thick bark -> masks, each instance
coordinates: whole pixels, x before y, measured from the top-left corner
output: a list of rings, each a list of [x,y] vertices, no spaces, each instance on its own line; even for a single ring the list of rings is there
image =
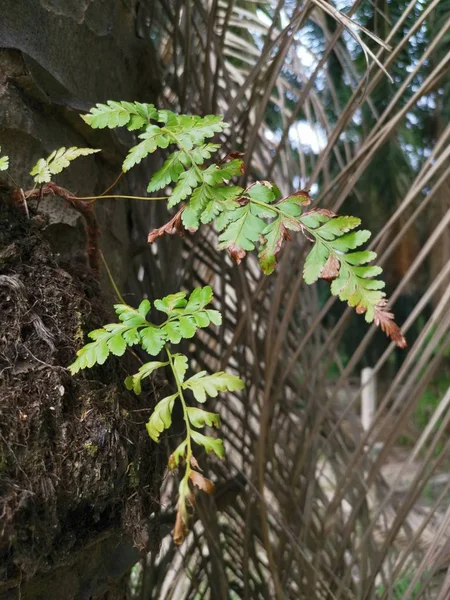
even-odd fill
[[[120,173],[123,156],[132,139],[127,133],[90,130],[79,117],[78,111],[111,98],[153,102],[159,87],[154,50],[136,23],[137,0],[42,0],[35,2],[3,0],[0,26],[0,147],[10,158],[9,175],[1,174],[3,183],[27,189],[33,187],[28,172],[37,159],[62,146],[89,146],[102,148],[102,154],[80,159],[57,178],[57,182],[78,195],[93,195],[103,192]],[[17,598],[19,589],[22,599],[84,599],[106,597],[111,582],[110,595],[140,554],[132,545],[140,535],[130,527],[128,535],[124,534],[124,522],[141,521],[142,515],[132,511],[156,510],[153,502],[127,505],[130,460],[137,464],[136,443],[140,433],[129,433],[127,420],[117,422],[119,410],[130,410],[119,386],[124,374],[116,369],[111,381],[91,376],[93,388],[114,389],[112,429],[121,441],[118,446],[111,445],[113,456],[124,454],[124,462],[113,469],[105,469],[101,464],[85,475],[92,477],[93,495],[97,489],[104,510],[96,512],[95,501],[92,505],[76,495],[80,490],[76,477],[93,431],[79,437],[80,447],[71,448],[63,467],[70,475],[63,491],[53,468],[60,456],[49,457],[43,473],[44,480],[47,474],[52,493],[32,496],[31,505],[34,510],[50,496],[55,504],[54,523],[63,539],[48,535],[38,561],[35,552],[40,542],[35,537],[38,512],[29,521],[30,564],[25,564],[24,553],[17,550],[17,533],[13,516],[1,534],[0,555],[3,569],[0,578],[0,599]],[[51,341],[56,347],[46,366],[39,363],[43,355],[23,355],[26,373],[8,356],[8,363],[1,365],[2,407],[7,411],[14,405],[15,418],[41,419],[44,410],[60,410],[58,424],[70,427],[70,418],[74,419],[74,432],[80,421],[83,398],[73,389],[69,392],[71,416],[68,411],[67,399],[39,403],[38,412],[29,413],[14,389],[19,380],[11,376],[15,368],[22,378],[29,376],[30,395],[37,386],[36,372],[59,380],[55,389],[68,388],[68,375],[59,368],[67,366],[69,348],[81,345],[79,340],[56,339]],[[145,228],[150,208],[131,209],[124,201],[105,202],[95,206],[101,232],[101,247],[120,290],[125,290],[138,266],[131,236],[137,227]],[[45,249],[45,264],[66,273],[67,281],[78,280],[71,267],[79,258],[86,265],[86,240],[83,221],[78,212],[59,197],[50,195],[41,200],[40,209],[47,220],[37,235],[47,238],[54,254]],[[6,243],[6,254],[0,257],[0,272],[19,284],[32,285],[9,254],[15,249]],[[117,186],[118,193],[141,195],[149,178],[142,167]],[[0,460],[0,498],[15,485],[5,475],[3,460],[12,460],[11,447],[2,446]],[[149,471],[155,474],[154,481],[146,481],[147,491],[157,496],[161,463],[154,452]],[[61,446],[61,426],[49,431],[47,421],[42,431],[50,448]],[[123,498],[112,495],[110,505],[104,493],[109,484],[112,489],[122,490]],[[25,348],[26,333],[19,328],[15,347]],[[96,419],[109,419],[99,406],[95,400]],[[67,501],[70,505],[71,523],[63,523]],[[157,536],[149,539],[138,539],[143,545],[157,543]],[[134,450],[128,456],[125,439],[134,443]],[[111,290],[103,273],[103,292]],[[37,263],[30,258],[30,270],[39,270]],[[150,457],[147,446],[141,455],[146,461]],[[62,315],[64,306],[59,305],[54,310]],[[4,285],[5,300],[12,295]],[[24,296],[24,302],[33,304],[31,296]],[[7,396],[14,399],[9,405],[3,402]],[[4,339],[5,347],[11,348],[10,339]],[[148,413],[137,413],[143,422]],[[69,303],[61,296],[55,302]],[[12,313],[22,314],[15,305]],[[83,466],[88,469],[91,455]],[[9,278],[0,283],[10,285]],[[87,295],[94,293],[85,286]],[[46,516],[41,525],[47,527]],[[85,310],[91,299],[86,298]]]

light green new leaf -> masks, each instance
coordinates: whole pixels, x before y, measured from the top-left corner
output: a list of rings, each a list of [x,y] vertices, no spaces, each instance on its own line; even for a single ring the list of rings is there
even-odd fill
[[[190,339],[195,335],[197,328],[195,320],[193,316],[179,316],[178,320],[179,322],[180,332],[183,338]]]
[[[174,362],[174,369],[179,383],[183,383],[188,366],[188,359],[186,355],[180,354],[176,354],[173,356]]]
[[[140,331],[141,341],[142,346],[150,355],[154,356],[158,355],[164,346],[166,339],[166,335],[165,331],[161,329],[154,326],[150,326],[145,328]]]
[[[207,452],[214,452],[219,458],[224,459],[225,457],[225,452],[223,443],[222,439],[218,438],[214,438],[207,436],[205,436],[196,431],[192,431],[191,434],[194,441],[199,445],[203,446]]]
[[[69,166],[72,161],[81,156],[85,156],[100,152],[100,149],[84,148],[71,147],[67,149],[64,147],[52,152],[46,159],[40,158],[33,168],[30,173],[34,178],[35,183],[39,184],[51,182],[51,175],[59,174],[64,169]]]
[[[176,321],[169,321],[164,324],[162,328],[165,333],[167,340],[175,344],[179,343],[183,337],[181,333],[179,323]]]
[[[0,171],[6,171],[9,167],[9,157],[7,156],[2,156],[4,157],[0,157]],[[0,153],[1,151],[1,146],[0,148]]]
[[[161,299],[154,301],[154,305],[156,309],[167,314],[169,316],[175,311],[178,313],[186,306],[187,302],[186,297],[187,293],[182,291],[174,294],[170,294]]]
[[[145,319],[149,311],[150,311],[151,305],[150,301],[148,299],[144,299],[139,305],[138,310],[139,313],[142,318]]]
[[[156,120],[158,117],[158,112],[153,104],[147,104],[136,102],[119,102],[110,100],[105,104],[98,104],[90,110],[90,114],[82,116],[83,120],[94,129],[111,128],[126,126],[130,130],[134,130],[139,129],[149,124],[151,120]]]
[[[189,419],[190,423],[195,427],[212,426],[218,428],[220,427],[220,418],[219,414],[210,412],[194,407],[188,407],[187,412]]]
[[[176,393],[163,399],[157,404],[149,420],[146,425],[146,428],[149,435],[155,442],[159,442],[159,436],[164,430],[169,428],[172,422],[172,412],[175,399],[180,395]]]
[[[213,296],[213,292],[211,286],[205,286],[196,288],[192,291],[189,297],[185,310],[187,312],[193,312],[203,308],[212,301]]]
[[[148,323],[142,313],[146,307],[150,305],[149,300],[144,300],[141,304],[138,310],[128,305],[118,304],[114,305],[115,311],[121,321],[126,325],[132,327],[140,327],[147,326]]]
[[[211,375],[207,375],[206,371],[201,371],[183,383],[183,389],[189,389],[193,392],[194,396],[198,402],[203,403],[206,401],[206,397],[217,397],[218,392],[231,391],[236,391],[244,388],[244,383],[239,377],[223,372],[218,372]]]
[[[156,370],[169,364],[168,362],[153,361],[144,364],[139,368],[138,373],[127,377],[125,380],[125,385],[128,390],[133,390],[135,394],[139,395],[141,392],[141,385],[142,379],[148,377]]]
[[[186,454],[187,444],[187,440],[184,440],[174,451],[169,457],[168,462],[169,468],[173,470],[175,468],[179,465],[180,460],[185,458]]]
[[[325,245],[318,241],[317,241],[308,255],[305,261],[303,275],[304,280],[307,284],[311,284],[317,281],[329,255],[329,250]]]

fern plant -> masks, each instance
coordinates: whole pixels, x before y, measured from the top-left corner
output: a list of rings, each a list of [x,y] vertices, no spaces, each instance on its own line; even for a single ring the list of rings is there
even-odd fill
[[[172,347],[182,340],[194,337],[198,329],[222,323],[219,311],[207,307],[212,300],[213,294],[211,287],[207,287],[197,288],[186,299],[186,292],[179,292],[154,301],[154,308],[167,316],[162,325],[156,325],[146,318],[152,306],[148,300],[143,300],[137,309],[125,304],[118,304],[114,307],[120,323],[112,323],[89,333],[89,337],[93,340],[78,351],[76,360],[68,367],[74,376],[80,370],[104,363],[110,354],[121,357],[128,347],[139,345],[152,357],[156,357],[163,351],[166,360],[152,360],[142,365],[136,373],[125,379],[125,386],[136,394],[141,394],[143,380],[150,377],[157,369],[169,368],[172,374],[175,392],[160,400],[156,405],[146,426],[149,435],[155,442],[159,442],[161,433],[171,426],[173,409],[176,401],[181,403],[185,427],[185,437],[169,458],[169,468],[174,469],[184,462],[185,471],[180,483],[174,537],[174,541],[181,544],[188,530],[189,507],[194,505],[192,485],[210,494],[214,492],[214,484],[200,473],[193,449],[193,444],[203,447],[208,452],[213,452],[220,458],[224,458],[223,440],[202,433],[198,430],[206,426],[218,428],[221,424],[219,415],[188,404],[185,395],[189,392],[202,405],[208,397],[216,397],[220,391],[235,391],[244,388],[244,382],[234,375],[223,372],[209,374],[205,371],[199,372],[186,379],[189,359],[186,355],[172,352]]]
[[[364,313],[367,322],[374,322],[400,347],[406,347],[406,342],[387,307],[384,282],[376,278],[383,271],[380,267],[368,264],[377,257],[372,251],[353,251],[367,241],[371,234],[368,230],[355,230],[360,224],[360,220],[351,216],[339,216],[327,210],[304,210],[312,202],[308,192],[303,190],[282,198],[277,187],[270,182],[260,181],[246,188],[229,184],[230,180],[244,171],[244,165],[238,154],[234,153],[208,166],[204,165],[219,148],[219,144],[205,142],[228,127],[219,116],[209,115],[205,117],[177,115],[167,110],[158,110],[150,104],[110,101],[106,104],[97,104],[84,119],[92,128],[111,128],[125,126],[132,131],[141,131],[138,136],[141,141],[130,150],[123,164],[123,172],[127,171],[159,148],[177,147],[168,156],[163,165],[151,178],[147,190],[151,193],[173,184],[173,189],[167,198],[169,209],[185,202],[168,223],[149,234],[148,240],[151,244],[160,236],[186,230],[193,232],[202,224],[213,222],[219,233],[219,249],[227,250],[236,263],[240,263],[247,253],[258,248],[259,265],[265,274],[271,274],[276,267],[278,255],[291,232],[302,232],[314,245],[306,259],[303,274],[305,282],[310,284],[321,278],[331,281],[331,293],[355,308],[357,313]]]
[[[303,278],[308,285],[321,278],[331,281],[331,293],[355,308],[357,313],[364,313],[367,322],[374,322],[400,347],[406,347],[406,342],[387,307],[384,282],[377,278],[383,269],[369,264],[377,257],[373,251],[356,250],[370,238],[370,231],[358,229],[361,220],[351,216],[339,216],[326,209],[308,209],[312,199],[304,189],[282,198],[276,184],[260,180],[245,188],[230,184],[231,179],[245,172],[241,154],[236,152],[207,164],[220,148],[220,144],[207,141],[225,131],[227,125],[220,116],[210,115],[204,117],[181,115],[145,103],[108,101],[93,108],[82,119],[95,129],[125,127],[138,134],[139,142],[129,150],[122,167],[124,174],[157,149],[170,149],[164,164],[150,179],[147,190],[150,194],[169,187],[173,188],[167,197],[146,197],[110,195],[79,197],[52,182],[51,176],[59,173],[78,157],[92,154],[100,150],[85,148],[60,148],[37,162],[31,172],[37,185],[44,186],[22,195],[25,199],[39,197],[44,193],[55,193],[71,204],[86,219],[90,265],[98,269],[98,244],[99,230],[92,207],[94,202],[103,198],[132,198],[142,200],[167,200],[169,210],[177,206],[177,211],[167,223],[149,233],[149,243],[166,234],[194,232],[203,224],[213,223],[219,233],[218,248],[226,250],[238,265],[248,253],[257,249],[260,268],[268,276],[275,270],[279,253],[292,232],[302,233],[313,245],[304,263]],[[180,484],[174,539],[179,543],[184,539],[188,526],[188,507],[194,503],[192,485],[212,494],[214,485],[200,473],[193,451],[193,442],[223,459],[224,451],[222,440],[201,434],[198,429],[206,426],[220,427],[220,415],[186,404],[185,393],[191,393],[200,404],[219,392],[241,390],[244,384],[238,377],[222,372],[208,375],[204,370],[185,380],[188,364],[188,356],[171,352],[171,345],[193,337],[200,328],[221,324],[220,312],[205,307],[212,301],[212,289],[208,286],[195,289],[187,299],[184,291],[154,301],[154,308],[166,314],[166,320],[159,326],[146,319],[152,305],[146,299],[135,309],[123,303],[114,306],[120,322],[109,324],[88,334],[92,341],[79,350],[75,361],[69,368],[73,376],[80,370],[104,363],[110,354],[122,356],[129,346],[139,345],[153,358],[164,352],[166,359],[146,362],[135,375],[126,378],[125,386],[137,394],[141,393],[142,381],[161,368],[171,369],[176,391],[157,404],[147,424],[147,431],[154,442],[159,442],[161,433],[171,426],[174,403],[181,402],[187,435],[168,460],[171,469],[184,462],[185,472]],[[8,157],[0,159],[0,169],[7,169]]]

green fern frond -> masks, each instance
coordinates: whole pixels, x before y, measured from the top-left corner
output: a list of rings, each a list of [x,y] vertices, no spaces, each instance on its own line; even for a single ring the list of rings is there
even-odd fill
[[[82,116],[83,120],[94,129],[113,128],[125,126],[131,131],[141,129],[147,125],[153,120],[158,120],[158,112],[153,104],[148,104],[136,102],[114,101],[109,100],[106,104],[98,104],[90,110],[90,114]]]
[[[206,286],[194,289],[188,298],[186,292],[178,292],[154,301],[154,308],[167,316],[166,320],[159,326],[146,319],[152,306],[148,300],[143,300],[137,309],[125,304],[118,304],[114,307],[120,323],[109,324],[90,333],[89,337],[93,340],[78,351],[76,360],[68,367],[72,374],[96,364],[103,364],[110,353],[120,357],[128,346],[139,345],[153,357],[164,349],[167,356],[167,361],[150,361],[142,365],[136,373],[127,377],[125,381],[125,387],[137,394],[142,393],[142,381],[150,377],[159,369],[167,367],[171,368],[177,391],[157,402],[146,425],[147,432],[154,442],[159,442],[161,434],[171,426],[173,409],[176,401],[181,402],[186,428],[186,437],[168,460],[172,469],[185,462],[185,472],[180,484],[177,517],[174,533],[175,542],[181,543],[188,529],[189,516],[187,506],[192,504],[193,487],[197,487],[207,493],[213,493],[214,485],[197,470],[198,464],[194,456],[192,447],[195,442],[209,452],[213,452],[220,458],[224,458],[224,447],[221,439],[201,434],[198,429],[208,426],[218,428],[220,424],[220,418],[218,414],[187,405],[184,394],[190,391],[198,402],[204,403],[207,397],[216,397],[220,391],[235,391],[243,389],[244,383],[237,376],[221,372],[208,375],[205,370],[184,380],[188,369],[188,358],[182,354],[172,354],[169,344],[193,337],[199,328],[221,323],[221,316],[219,312],[208,307],[213,297],[212,288]]]
[[[72,161],[79,157],[93,154],[101,151],[100,149],[82,148],[73,147],[67,148],[63,147],[53,151],[46,159],[40,158],[33,168],[30,173],[34,178],[35,183],[39,184],[51,182],[51,176],[62,172],[62,170],[68,167]]]

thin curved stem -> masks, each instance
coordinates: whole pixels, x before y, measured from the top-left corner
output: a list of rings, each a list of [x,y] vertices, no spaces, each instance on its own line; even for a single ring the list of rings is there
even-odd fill
[[[191,435],[191,427],[188,415],[186,402],[184,398],[182,386],[175,368],[173,357],[167,344],[164,347],[167,354],[170,366],[175,380],[180,401],[182,405],[183,413],[183,418],[185,422],[186,428],[186,471],[183,480],[188,480],[191,470],[191,465],[190,460],[192,456]]]
[[[105,196],[109,191],[115,187],[122,177],[123,177],[124,173],[122,170],[121,172],[117,178],[114,181],[100,196]]]
[[[117,194],[119,195],[102,195],[98,196],[82,197],[74,196],[75,200],[92,201],[88,203],[91,204],[99,200],[106,199],[121,199],[142,200],[146,201],[159,200],[166,200],[170,197],[166,196],[160,197],[143,197],[139,196],[127,195]]]

